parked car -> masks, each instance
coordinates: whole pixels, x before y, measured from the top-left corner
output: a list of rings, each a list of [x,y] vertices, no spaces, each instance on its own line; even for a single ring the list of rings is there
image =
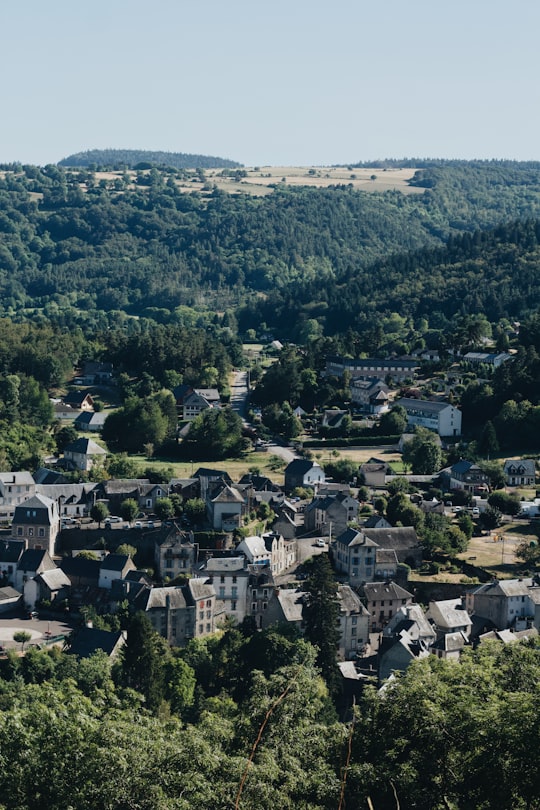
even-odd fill
[[[118,516],[113,515],[109,515],[105,520],[105,523],[118,523],[122,522],[122,518]]]
[[[142,530],[142,525],[141,521],[136,521],[134,525],[135,529]]]

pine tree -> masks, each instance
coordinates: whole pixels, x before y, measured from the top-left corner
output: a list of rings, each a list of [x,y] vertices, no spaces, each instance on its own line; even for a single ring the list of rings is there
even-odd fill
[[[340,636],[338,627],[339,613],[339,602],[337,594],[337,586],[327,554],[322,554],[313,558],[311,562],[307,564],[309,576],[307,583],[307,597],[304,608],[305,636],[318,650],[316,662],[327,684],[330,694],[335,697],[339,689],[340,682],[337,664],[337,650]]]

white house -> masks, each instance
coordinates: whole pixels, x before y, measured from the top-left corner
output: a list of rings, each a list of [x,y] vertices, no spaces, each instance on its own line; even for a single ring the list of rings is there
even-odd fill
[[[461,411],[447,402],[439,402],[409,398],[398,399],[395,404],[403,407],[407,414],[407,423],[409,427],[421,426],[432,430],[442,437],[451,437],[461,435],[462,418]]]
[[[208,559],[199,572],[201,577],[205,576],[212,582],[216,595],[217,603],[222,602],[222,611],[228,616],[232,617],[240,624],[249,611],[248,607],[249,597],[249,584],[250,572],[247,567],[247,560],[243,555],[234,557],[217,557]]]

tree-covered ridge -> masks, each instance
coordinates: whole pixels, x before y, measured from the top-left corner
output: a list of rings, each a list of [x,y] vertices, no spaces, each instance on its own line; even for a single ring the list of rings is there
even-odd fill
[[[143,171],[98,182],[92,171],[67,171],[57,166],[6,168],[0,178],[0,304],[11,316],[40,307],[48,318],[59,312],[72,323],[96,311],[121,311],[173,321],[183,318],[182,306],[221,311],[250,303],[242,318],[242,326],[258,328],[262,321],[292,338],[291,325],[302,326],[303,321],[315,318],[329,335],[344,331],[356,317],[372,320],[372,312],[397,311],[414,317],[438,311],[448,315],[458,311],[519,314],[539,302],[534,269],[537,235],[534,220],[540,216],[540,170],[531,165],[436,167],[419,171],[414,182],[427,188],[422,195],[404,195],[399,192],[363,193],[344,186],[324,189],[278,187],[268,197],[232,196],[216,190],[206,196],[185,193],[175,179],[175,169]],[[499,226],[501,221],[519,221],[486,237],[481,232]],[[492,260],[501,267],[492,272]]]
[[[165,166],[180,169],[235,168],[243,165],[235,161],[219,157],[196,154],[190,154],[174,152],[130,149],[94,149],[72,154],[58,162],[59,167],[87,167],[91,166],[113,168],[132,168],[141,163],[159,167]]]
[[[446,329],[456,315],[483,315],[492,322],[505,318],[520,319],[535,312],[540,302],[540,223],[537,219],[501,225],[490,231],[478,231],[451,237],[445,247],[398,254],[375,261],[365,272],[352,268],[340,279],[305,280],[303,286],[272,291],[265,300],[253,303],[240,314],[240,324],[247,328],[262,320],[273,325],[285,335],[290,324],[300,325],[308,319],[317,319],[328,335],[343,334],[348,328],[362,333],[379,329],[381,343],[383,337],[379,319],[398,313],[400,318],[425,319],[434,329]],[[375,350],[365,346],[365,351]]]

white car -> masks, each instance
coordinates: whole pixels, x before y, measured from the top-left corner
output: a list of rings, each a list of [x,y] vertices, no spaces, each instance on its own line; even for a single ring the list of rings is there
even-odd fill
[[[326,546],[326,542],[321,538],[319,540],[318,538],[316,545],[318,546],[316,547],[325,548]]]

